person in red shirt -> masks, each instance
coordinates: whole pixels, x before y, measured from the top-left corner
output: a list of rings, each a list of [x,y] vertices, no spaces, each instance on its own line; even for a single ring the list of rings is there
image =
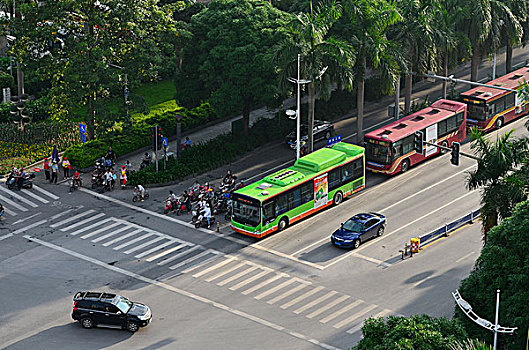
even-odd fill
[[[49,181],[50,179],[50,163],[48,159],[49,158],[45,158],[44,160],[43,167],[45,172],[46,180]]]
[[[82,187],[82,181],[80,172],[77,170],[75,170],[73,178],[74,186]]]

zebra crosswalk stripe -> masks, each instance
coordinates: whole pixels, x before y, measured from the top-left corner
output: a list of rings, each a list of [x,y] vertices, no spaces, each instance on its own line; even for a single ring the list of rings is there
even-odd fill
[[[28,209],[22,206],[8,198],[2,195],[0,195],[0,199],[5,203],[6,203],[10,206],[11,206],[20,211],[26,212]]]
[[[322,323],[326,323],[332,320],[350,310],[364,302],[361,300],[357,300],[352,303],[331,314],[324,318],[319,321]]]
[[[142,229],[137,229],[133,231],[124,235],[118,237],[103,244],[102,245],[106,247],[111,245],[115,243],[125,239],[133,236],[139,233],[145,231]],[[127,227],[130,228],[132,227]]]
[[[7,189],[2,186],[0,186],[0,190],[8,195],[13,197],[26,204],[34,208],[38,208],[38,204],[36,204],[22,196],[19,195],[13,191]]]
[[[377,308],[377,305],[373,304],[369,305],[365,308],[345,319],[337,323],[333,326],[334,328],[338,329],[350,323],[365,314],[371,311],[376,308]]]
[[[58,200],[59,198],[59,197],[49,192],[38,186],[34,185],[33,184],[33,189],[34,189],[44,194],[54,200]]]
[[[155,260],[173,252],[181,249],[184,247],[191,245],[190,243],[182,243],[162,252],[158,254],[152,256],[146,259],[147,262],[151,262]]]
[[[250,283],[270,273],[273,270],[268,268],[263,271],[244,280],[233,286],[229,288],[230,290],[234,291],[241,288]]]
[[[296,314],[298,314],[305,311],[314,306],[324,301],[338,293],[337,291],[330,291],[330,292],[314,300],[309,303],[302,306],[294,311],[292,311]]]
[[[324,287],[322,286],[318,286],[311,290],[284,304],[279,307],[282,309],[286,309],[304,300],[320,291],[324,289]]]
[[[197,245],[192,247],[191,248],[172,256],[157,263],[158,266],[162,266],[181,257],[194,251],[202,248],[201,246]]]
[[[169,267],[171,270],[175,270],[176,269],[192,262],[201,258],[202,257],[207,255],[211,253],[209,249],[200,253],[189,258],[184,260],[177,264]]]
[[[287,297],[308,286],[308,284],[304,284],[302,283],[297,286],[270,300],[267,303],[271,305]]]
[[[115,222],[109,225],[104,225],[104,227],[102,227],[96,230],[82,236],[81,237],[82,239],[86,239],[90,237],[94,236],[100,233],[122,224],[119,222]]]
[[[70,232],[70,235],[76,235],[83,232],[91,229],[95,227],[101,226],[105,224],[110,221],[114,221],[113,220],[112,218],[106,218],[91,225],[84,227],[73,232]]]
[[[154,234],[150,232],[141,236],[126,242],[113,248],[113,250],[119,250],[125,247],[136,243],[137,242],[141,241],[153,235]]]
[[[50,225],[51,228],[55,228],[80,218],[84,216],[86,216],[95,212],[95,210],[91,209],[73,216],[63,220],[54,224]]]
[[[124,252],[125,254],[129,254],[136,251],[141,249],[145,247],[153,244],[161,240],[166,239],[166,237],[162,236],[158,236],[160,237],[155,238],[144,243],[134,247]]]
[[[131,228],[130,226],[123,226],[125,227],[121,227],[106,234],[92,240],[94,243],[104,240],[108,238],[116,235],[128,229],[132,229]]]
[[[227,269],[216,274],[205,279],[206,282],[210,282],[223,276],[226,275],[231,272],[237,270],[237,269],[246,265],[246,262],[244,261],[234,265]]]
[[[221,281],[216,284],[219,286],[223,286],[233,281],[238,279],[243,276],[259,268],[256,266],[251,266],[246,269]]]
[[[169,240],[165,242],[150,249],[134,256],[137,258],[141,258],[161,249],[165,248],[165,247],[175,243],[175,241],[173,240]]]
[[[60,229],[60,231],[65,232],[79,226],[85,225],[87,222],[92,221],[106,215],[103,213],[99,213],[95,215],[85,219],[66,227]]]
[[[297,280],[296,278],[292,278],[274,287],[269,289],[254,297],[254,299],[259,300],[271,294],[276,292],[276,291],[280,290],[289,285],[296,282]]]
[[[363,322],[360,322],[359,324],[352,328],[346,331],[346,333],[352,334],[357,332],[360,331],[363,325]],[[383,317],[391,313],[391,310],[387,309],[384,309],[384,310],[373,316],[372,317],[372,318],[376,318]]]
[[[193,275],[194,278],[198,278],[210,272],[227,264],[231,262],[236,258],[232,257],[229,257],[224,260],[212,266],[197,273]]]
[[[208,263],[213,260],[218,258],[218,254],[219,256],[221,253],[217,251],[212,249],[208,249],[209,251],[212,255],[199,263],[186,269],[180,272],[185,273],[189,273],[189,272],[194,270],[200,268]]]
[[[49,203],[49,201],[48,200],[41,197],[35,194],[31,191],[25,190],[27,189],[22,189],[21,192],[41,202],[45,204]]]
[[[346,300],[350,298],[350,296],[346,295],[344,295],[332,301],[320,308],[307,315],[307,318],[313,318],[328,310]]]
[[[257,290],[258,290],[268,284],[272,283],[277,280],[286,276],[282,275],[284,274],[276,273],[276,275],[242,292],[243,295],[247,295]]]

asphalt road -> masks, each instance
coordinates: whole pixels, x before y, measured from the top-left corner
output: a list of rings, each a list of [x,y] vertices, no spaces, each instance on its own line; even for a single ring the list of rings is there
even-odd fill
[[[123,349],[200,349],[213,348],[347,349],[360,339],[362,321],[369,316],[408,315],[419,313],[451,317],[455,305],[450,294],[470,271],[481,247],[480,222],[467,226],[408,259],[401,260],[399,250],[409,238],[435,229],[479,207],[479,192],[468,192],[464,185],[465,173],[476,165],[473,160],[463,158],[459,167],[450,166],[448,154],[432,159],[394,178],[369,174],[366,190],[344,202],[261,241],[233,233],[224,224],[219,232],[203,229],[195,230],[187,216],[179,217],[162,215],[162,199],[168,189],[151,189],[151,199],[143,203],[132,203],[130,191],[117,191],[102,195],[85,189],[69,195],[67,185],[51,185],[40,182],[30,191],[12,192],[0,185],[0,200],[8,210],[0,225],[0,347],[8,349]],[[106,290],[116,292],[152,306],[153,323],[136,334],[110,329],[84,330],[71,319],[72,295],[79,290]],[[389,217],[385,236],[366,243],[353,252],[330,246],[329,235],[345,219],[359,211],[378,211]],[[278,167],[291,158],[293,153],[282,145],[270,144],[231,166],[247,165],[245,172],[236,172],[247,178],[262,175],[262,170]],[[527,134],[524,118],[503,128],[502,133],[514,127],[516,135]],[[224,169],[211,173],[211,180],[220,177]],[[339,131],[349,126],[335,123]],[[469,144],[464,144],[461,151],[469,152]],[[372,119],[368,126],[381,122]]]

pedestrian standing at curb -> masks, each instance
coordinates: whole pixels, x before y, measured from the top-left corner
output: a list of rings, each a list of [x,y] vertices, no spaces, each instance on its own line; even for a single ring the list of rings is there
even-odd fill
[[[54,183],[57,184],[58,165],[55,160],[52,162],[51,171],[51,176],[50,183]]]
[[[60,162],[59,153],[57,149],[57,146],[55,145],[53,146],[52,155],[52,161],[56,161],[58,163]]]
[[[66,156],[65,156],[62,162],[62,166],[64,171],[64,178],[69,178],[69,171],[71,167],[70,163]]]
[[[111,160],[111,166],[113,166],[115,164],[116,156],[114,151],[113,151],[111,146],[110,146],[108,151],[105,157],[106,160]]]
[[[46,159],[45,157],[44,161],[43,166],[47,182],[48,181],[50,181],[50,163],[47,157]]]

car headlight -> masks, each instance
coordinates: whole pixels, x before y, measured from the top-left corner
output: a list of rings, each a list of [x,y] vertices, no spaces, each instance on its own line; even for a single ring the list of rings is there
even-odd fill
[[[144,315],[138,316],[138,320],[139,319],[143,321],[144,320],[148,320],[151,316],[151,312],[150,308],[148,308],[146,313]]]

